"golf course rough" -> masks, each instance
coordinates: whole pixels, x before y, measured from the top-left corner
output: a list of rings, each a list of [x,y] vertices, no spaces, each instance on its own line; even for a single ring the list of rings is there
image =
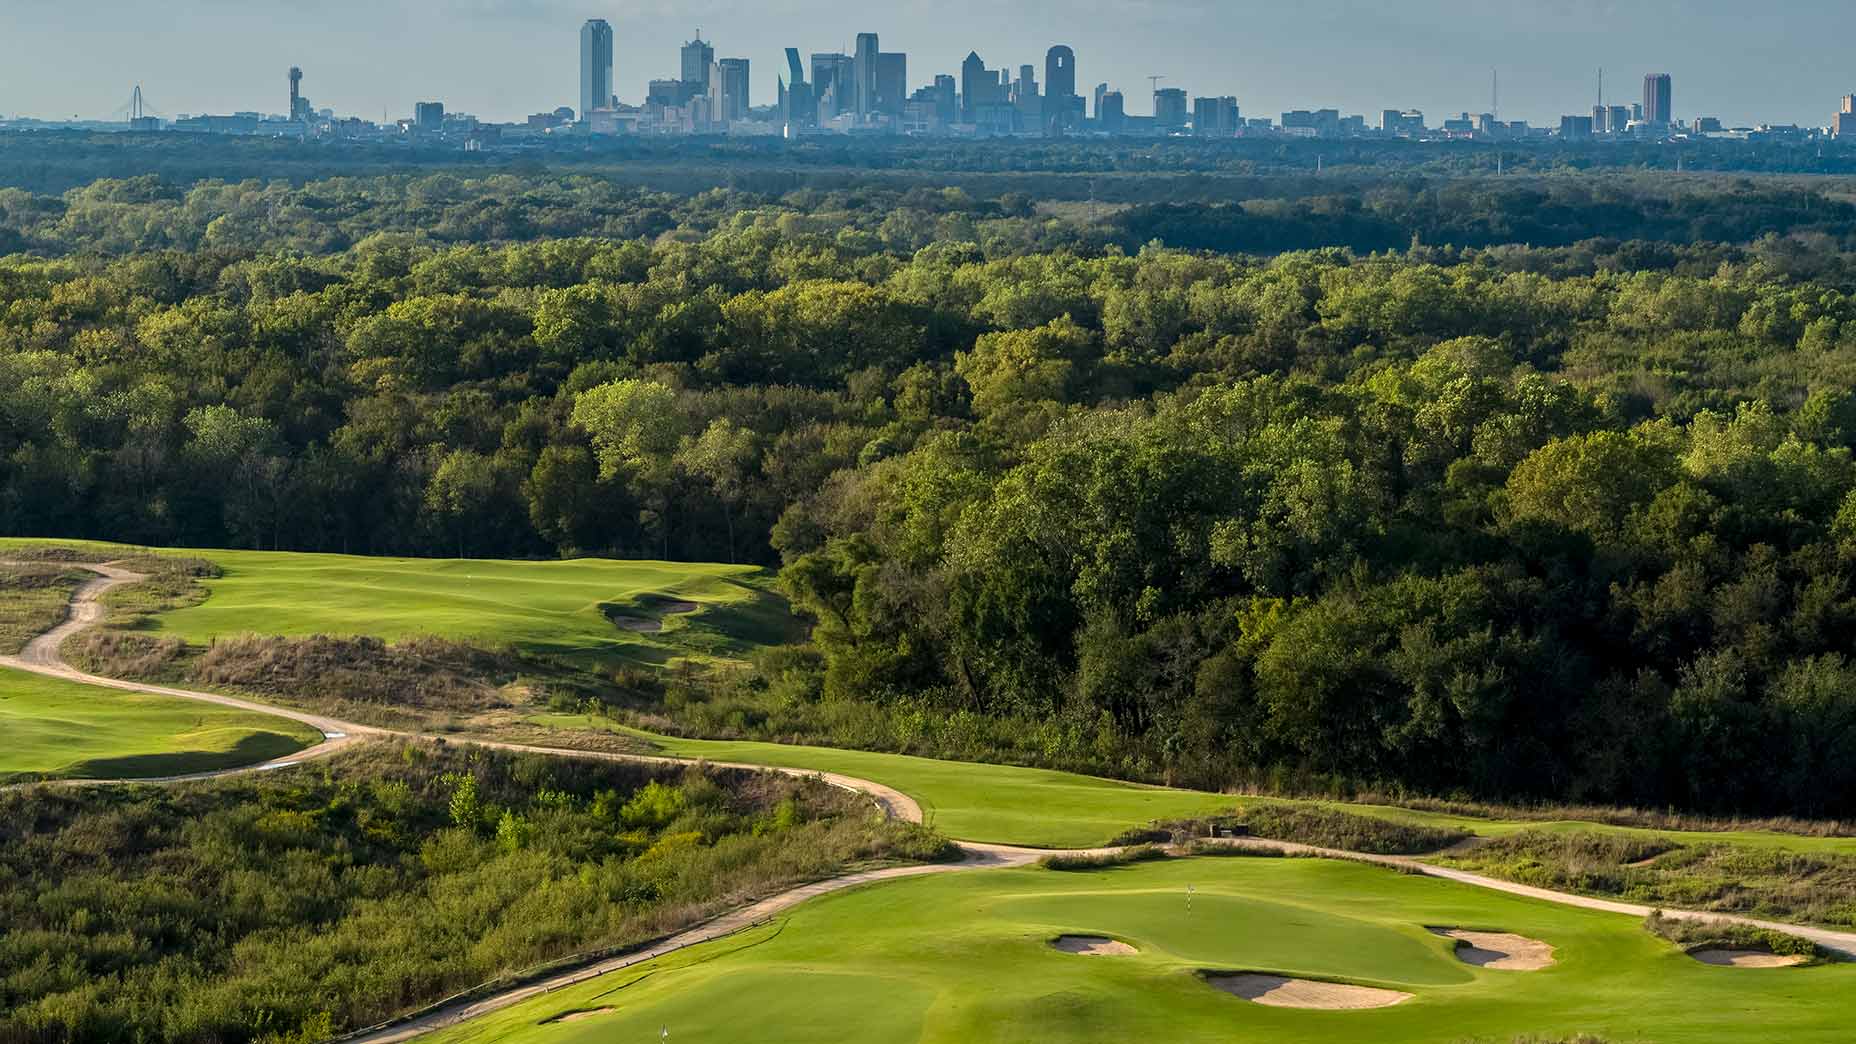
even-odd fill
[[[255,765],[292,754],[322,740],[320,731],[294,721],[177,698],[99,688],[10,669],[0,671],[0,784],[57,779],[148,779]]]
[[[673,1040],[752,1040],[769,1044],[854,1040],[871,1044],[1117,1041],[1434,1044],[1441,1041],[1594,1034],[1610,1040],[1697,1044],[1731,1041],[1846,1042],[1856,1009],[1856,965],[1829,965],[1767,973],[1706,966],[1643,930],[1635,918],[1549,904],[1338,860],[1196,857],[1059,876],[1033,867],[920,877],[832,894],[741,934],[540,997],[434,1034],[431,1044],[596,1044],[617,1040],[655,1040],[663,1027]],[[1220,969],[1409,994],[1393,1006],[1354,1010],[1314,1010],[1244,1002],[1207,983]],[[1478,968],[1456,959],[1451,941],[1424,927],[1441,924],[1501,925],[1556,946],[1559,963],[1526,976]],[[1056,935],[1085,933],[1126,941],[1137,953],[1082,960],[1051,947]],[[548,1022],[567,1012],[612,1009],[582,1022]]]

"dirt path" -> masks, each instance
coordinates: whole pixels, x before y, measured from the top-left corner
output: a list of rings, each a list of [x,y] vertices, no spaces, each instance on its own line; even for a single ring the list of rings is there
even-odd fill
[[[1057,851],[977,842],[957,842],[964,856],[959,862],[891,868],[848,875],[790,889],[687,930],[646,949],[608,959],[484,997],[440,1005],[407,1019],[340,1038],[346,1044],[393,1044],[694,945],[718,940],[764,921],[812,898],[871,883],[932,874],[1029,865],[1052,854],[1109,855],[1121,850],[1112,848]],[[145,580],[145,576],[108,564],[74,565],[100,574],[75,591],[67,621],[31,642],[19,657],[0,657],[1,666],[94,686],[194,700],[295,720],[321,730],[325,741],[292,756],[242,768],[153,780],[119,781],[140,783],[203,780],[284,768],[334,752],[364,736],[428,740],[439,738],[373,727],[217,694],[131,682],[88,674],[68,665],[59,653],[65,640],[103,619],[102,595],[116,587]],[[1649,907],[1543,889],[1434,865],[1409,857],[1372,855],[1248,837],[1221,843],[1283,853],[1364,862],[1535,900],[1641,918],[1652,912]],[[738,763],[701,762],[715,767],[777,772],[789,776],[820,779],[836,787],[866,794],[891,817],[918,824],[924,820],[920,803],[890,786],[840,774]],[[1856,956],[1856,932],[1846,932],[1725,915],[1664,909],[1665,916],[1688,920],[1746,925],[1786,932],[1847,956]],[[691,759],[577,750],[445,736],[445,740],[512,752],[643,764],[686,765],[700,763]],[[117,781],[73,781],[71,785],[103,785]]]

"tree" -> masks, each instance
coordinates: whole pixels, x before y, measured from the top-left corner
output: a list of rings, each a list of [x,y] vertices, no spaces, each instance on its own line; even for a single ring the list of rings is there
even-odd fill
[[[745,492],[749,475],[758,457],[758,440],[754,432],[738,427],[726,417],[713,422],[698,436],[686,439],[676,458],[682,467],[705,480],[721,503],[727,530],[730,562],[736,562],[735,510]]]

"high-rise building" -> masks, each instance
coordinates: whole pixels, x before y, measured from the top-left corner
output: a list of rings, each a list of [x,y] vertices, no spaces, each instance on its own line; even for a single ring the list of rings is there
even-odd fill
[[[980,107],[994,103],[997,85],[997,76],[988,70],[977,52],[971,52],[963,62],[961,73],[961,117],[963,122],[975,123]]]
[[[819,122],[824,123],[854,108],[853,57],[839,53],[814,53],[811,58],[813,92],[819,108]]]
[[[1081,120],[1081,100],[1076,93],[1076,59],[1073,49],[1064,45],[1056,45],[1049,50],[1046,57],[1044,95],[1044,119],[1047,131],[1051,133],[1061,133],[1073,129]]]
[[[593,110],[610,108],[613,103],[614,38],[611,26],[604,19],[591,19],[584,24],[580,36],[580,120],[585,123]]]
[[[1100,121],[1102,117],[1102,109],[1104,98],[1109,92],[1109,84],[1105,82],[1099,84],[1094,88],[1092,113],[1095,120]]]
[[[1186,90],[1178,88],[1159,88],[1154,93],[1154,116],[1156,124],[1161,130],[1179,130],[1186,126],[1188,115],[1188,99]]]
[[[1564,139],[1587,139],[1591,137],[1593,132],[1593,118],[1589,116],[1562,116],[1559,134]]]
[[[445,118],[445,107],[442,102],[433,101],[415,103],[414,128],[424,132],[437,132],[442,129]]]
[[[852,110],[861,121],[876,112],[878,57],[880,52],[878,33],[861,33],[857,35],[853,59]]]
[[[811,84],[807,81],[805,68],[798,49],[788,47],[785,51],[791,83],[780,81],[778,99],[782,120],[789,128],[800,129],[815,126],[818,118],[818,104]]]
[[[292,121],[307,122],[311,112],[308,100],[302,96],[300,87],[303,74],[300,68],[292,66],[288,71],[289,89],[289,116]]]
[[[1856,140],[1856,94],[1844,96],[1840,112],[1833,121],[1832,132],[1840,140]]]
[[[1672,76],[1666,73],[1658,73],[1645,76],[1644,87],[1643,118],[1648,123],[1659,125],[1668,125],[1674,122],[1672,100]]]
[[[907,101],[907,54],[900,52],[878,52],[875,96],[873,106],[875,113],[899,118]]]
[[[750,105],[750,61],[744,58],[723,58],[715,63],[710,76],[710,114],[713,121],[724,124],[746,119]]]
[[[1421,110],[1391,110],[1382,110],[1380,130],[1384,133],[1399,136],[1420,136],[1426,131],[1425,117]]]
[[[959,116],[958,93],[958,83],[952,75],[937,74],[932,89],[937,118],[944,124],[955,123]]]
[[[693,95],[705,95],[710,93],[712,70],[715,62],[713,46],[702,40],[698,29],[695,39],[685,44],[680,51],[681,78],[684,83],[690,85],[689,90]]]
[[[1239,106],[1234,96],[1194,98],[1192,123],[1194,135],[1202,137],[1234,137],[1241,123]]]
[[[1105,91],[1099,97],[1096,117],[1100,130],[1109,133],[1119,133],[1126,128],[1125,101],[1121,91]]]

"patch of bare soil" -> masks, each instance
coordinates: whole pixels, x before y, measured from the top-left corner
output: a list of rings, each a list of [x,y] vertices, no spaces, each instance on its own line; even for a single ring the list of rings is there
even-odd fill
[[[609,1007],[602,1008],[567,1012],[542,1021],[542,1025],[570,1023],[615,1013],[616,1009]]]
[[[1138,952],[1135,948],[1121,941],[1106,937],[1082,935],[1063,935],[1052,941],[1050,945],[1063,953],[1090,956],[1119,956],[1132,955]]]
[[[1759,951],[1710,948],[1690,952],[1690,956],[1703,963],[1716,966],[1742,968],[1779,968],[1796,966],[1805,963],[1805,958],[1797,955],[1783,955]]]
[[[1494,970],[1533,971],[1554,965],[1553,947],[1546,943],[1515,934],[1467,931],[1458,929],[1432,927],[1430,932],[1456,941],[1455,955],[1465,963]]]
[[[1206,975],[1206,981],[1212,986],[1243,999],[1268,1006],[1325,1010],[1347,1010],[1389,1007],[1411,999],[1411,994],[1392,990],[1299,979],[1256,973]]]

